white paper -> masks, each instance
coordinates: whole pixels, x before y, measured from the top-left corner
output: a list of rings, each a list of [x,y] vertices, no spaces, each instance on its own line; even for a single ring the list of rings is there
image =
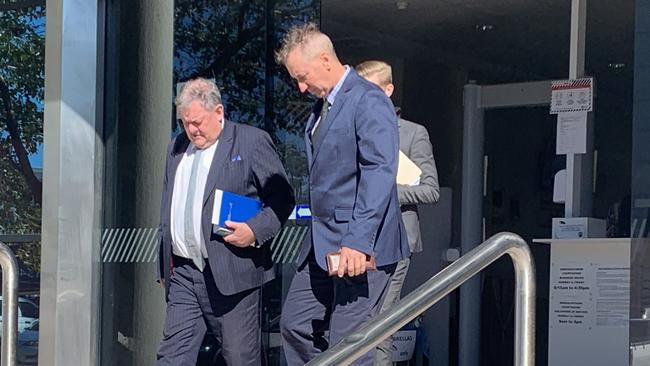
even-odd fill
[[[586,153],[587,137],[587,112],[565,112],[558,114],[556,148],[556,153],[558,155],[571,153],[580,154]]]
[[[559,80],[553,81],[551,86],[552,92],[551,98],[550,113],[555,114],[566,112],[585,111],[589,112],[593,110],[593,78],[580,78],[582,79]]]
[[[551,297],[549,313],[549,325],[555,327],[587,328],[593,326],[594,318],[594,314],[592,294],[593,284],[593,268],[587,261],[567,260],[553,262],[555,266],[553,269],[550,283],[552,296]]]

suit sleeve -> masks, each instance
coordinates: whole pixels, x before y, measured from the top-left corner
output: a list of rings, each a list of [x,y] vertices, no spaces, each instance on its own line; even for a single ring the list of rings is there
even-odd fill
[[[420,184],[415,186],[405,185],[398,185],[398,194],[400,205],[419,204],[432,204],[439,200],[440,194],[437,170],[432,148],[427,130],[422,126],[418,126],[411,146],[409,157],[422,171],[420,178]]]
[[[256,187],[258,191],[258,195],[263,203],[263,210],[258,214],[246,222],[255,235],[258,245],[263,245],[269,242],[278,233],[293,209],[295,204],[295,200],[292,187],[288,181],[285,170],[281,162],[269,135],[264,132],[255,142],[255,158],[252,164],[253,174]]]
[[[374,89],[366,92],[360,99],[355,115],[355,131],[358,144],[357,158],[358,170],[358,182],[352,217],[348,230],[343,236],[341,245],[372,255],[374,251],[374,245],[377,233],[386,213],[395,185],[399,140],[397,121],[393,105],[383,92],[378,89]]]
[[[161,200],[161,211],[159,223],[157,230],[157,239],[159,244],[158,257],[158,272],[157,281],[163,279],[165,271],[163,267],[165,262],[163,256],[164,258],[164,253],[162,232],[162,228],[163,212],[165,211],[163,206],[165,203],[164,197],[168,189],[169,176],[169,165],[171,157],[171,152],[175,142],[174,138],[168,145],[163,178],[163,182]]]

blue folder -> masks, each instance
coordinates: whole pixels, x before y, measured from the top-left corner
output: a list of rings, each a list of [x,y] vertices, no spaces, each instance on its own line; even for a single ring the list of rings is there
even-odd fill
[[[213,229],[214,233],[224,236],[233,232],[225,226],[225,221],[245,222],[259,213],[262,209],[262,202],[256,199],[233,193],[216,189],[215,196],[212,219]]]

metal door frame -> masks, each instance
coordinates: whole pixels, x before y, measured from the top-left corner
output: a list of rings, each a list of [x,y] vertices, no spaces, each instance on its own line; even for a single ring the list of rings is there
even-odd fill
[[[475,248],[475,244],[483,241],[483,226],[484,164],[484,119],[485,111],[491,109],[521,107],[550,106],[551,92],[551,80],[482,86],[472,82],[464,87],[463,106],[463,129],[461,209],[461,250],[463,255]],[[458,354],[459,366],[478,366],[480,359],[480,277],[469,281],[461,287],[459,306],[459,344]],[[567,154],[567,171],[565,217],[589,216],[591,212],[591,203],[593,166],[591,162],[594,154]],[[574,79],[584,76],[586,17],[587,0],[572,0],[571,9],[569,72],[568,79]],[[587,151],[593,151],[593,118],[589,112],[587,128]]]

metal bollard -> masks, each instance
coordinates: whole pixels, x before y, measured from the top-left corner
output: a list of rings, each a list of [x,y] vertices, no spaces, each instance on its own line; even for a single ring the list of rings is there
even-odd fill
[[[15,366],[16,362],[16,348],[17,328],[18,316],[17,318],[18,302],[18,265],[14,254],[5,243],[0,242],[0,266],[2,269],[2,328],[1,354],[1,366]]]

